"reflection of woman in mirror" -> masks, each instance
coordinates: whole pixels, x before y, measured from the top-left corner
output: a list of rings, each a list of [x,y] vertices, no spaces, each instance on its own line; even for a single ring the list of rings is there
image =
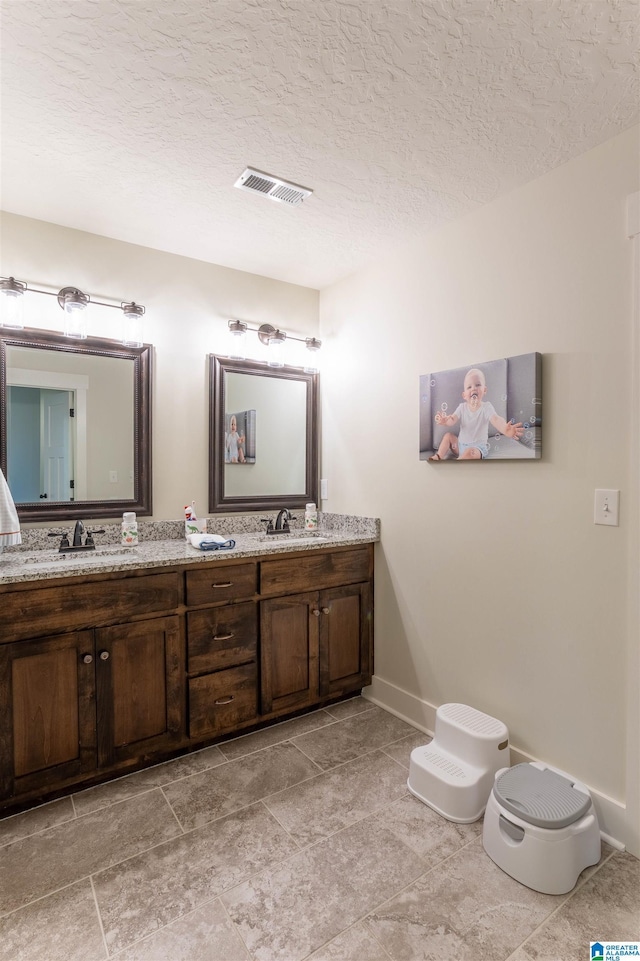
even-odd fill
[[[243,449],[245,442],[245,438],[244,434],[240,435],[237,430],[237,423],[235,415],[231,415],[229,433],[227,433],[225,442],[226,446],[227,460],[231,463],[245,463],[245,458]]]

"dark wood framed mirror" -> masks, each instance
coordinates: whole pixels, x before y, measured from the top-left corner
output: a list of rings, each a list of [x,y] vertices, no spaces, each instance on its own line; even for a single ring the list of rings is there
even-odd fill
[[[81,341],[72,341],[54,332],[34,329],[13,330],[0,327],[0,466],[6,477],[21,520],[62,522],[74,518],[111,518],[131,510],[144,517],[152,513],[151,442],[151,394],[152,346],[125,347],[118,341],[90,337]]]
[[[291,367],[270,367],[264,363],[210,355],[209,384],[209,512],[214,513],[261,510],[268,511],[281,508],[304,509],[306,503],[318,501],[318,374]]]

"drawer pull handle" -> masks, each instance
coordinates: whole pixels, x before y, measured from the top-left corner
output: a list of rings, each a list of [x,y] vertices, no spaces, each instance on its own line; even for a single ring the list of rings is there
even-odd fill
[[[323,607],[322,609],[322,613],[326,615],[327,615],[330,613],[330,609],[327,607]]]
[[[321,612],[320,611],[319,609],[313,609],[312,612],[314,616],[319,617]]]
[[[228,588],[232,586],[233,582],[227,581],[229,582],[213,583],[212,582],[211,587],[215,589],[218,588]]]
[[[86,664],[91,664],[93,660],[93,656],[90,654],[85,654],[83,657],[83,662]]]
[[[215,641],[222,641],[231,639],[236,635],[232,632],[225,634],[213,634],[211,638]]]
[[[235,695],[229,695],[231,696],[216,699],[214,702],[215,705],[225,705],[231,703],[235,699]]]

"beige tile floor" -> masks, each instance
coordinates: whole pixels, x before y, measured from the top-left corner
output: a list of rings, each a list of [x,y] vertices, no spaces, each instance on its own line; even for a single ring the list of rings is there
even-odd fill
[[[428,740],[421,732],[359,697],[343,703],[77,794],[0,821],[0,961],[303,961],[472,961],[588,961],[590,940],[637,940],[640,936],[640,861],[604,845],[600,864],[584,872],[573,892],[565,896],[546,896],[524,887],[499,870],[482,851],[481,822],[459,826],[440,817],[406,791],[410,749]]]

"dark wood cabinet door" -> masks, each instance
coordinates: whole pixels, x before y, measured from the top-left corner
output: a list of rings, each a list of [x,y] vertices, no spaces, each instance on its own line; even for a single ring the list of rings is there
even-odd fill
[[[182,671],[182,647],[179,617],[172,616],[96,629],[96,675],[99,764],[104,765],[170,748],[181,732],[183,721],[184,689]]]
[[[286,597],[267,600],[261,603],[261,714],[292,710],[314,703],[318,700],[319,671],[318,667],[319,645],[319,625],[318,592],[312,592]]]
[[[64,779],[75,777],[96,768],[96,721],[94,677],[95,657],[92,630],[79,632],[0,646],[0,798],[39,788],[45,789]]]
[[[372,643],[372,602],[370,584],[366,583],[332,589],[321,592],[319,598],[320,620],[320,695],[325,696],[350,692],[370,683],[372,667],[371,661]]]

